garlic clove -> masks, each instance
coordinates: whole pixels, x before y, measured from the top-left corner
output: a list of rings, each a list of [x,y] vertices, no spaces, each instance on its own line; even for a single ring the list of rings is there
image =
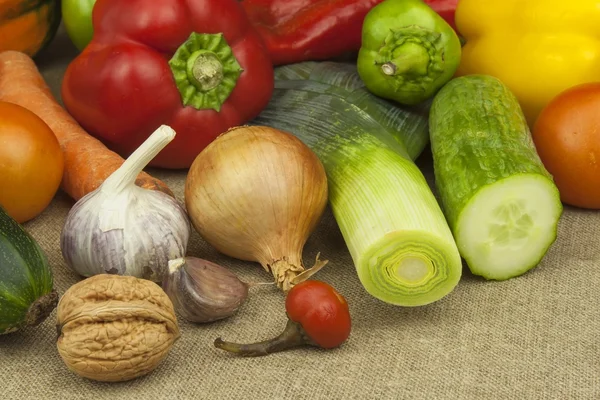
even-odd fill
[[[173,303],[175,308],[183,318],[190,322],[199,323],[206,323],[226,318],[235,314],[247,298],[249,285],[243,282],[232,272],[226,268],[203,259],[191,257],[173,259],[168,262],[169,267],[162,284],[163,288]]]

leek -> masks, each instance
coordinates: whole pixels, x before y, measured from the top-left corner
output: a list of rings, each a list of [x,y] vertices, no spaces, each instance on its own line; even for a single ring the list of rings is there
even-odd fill
[[[308,80],[325,84],[329,86],[327,89],[331,94],[334,90],[336,94],[347,102],[364,111],[377,121],[380,128],[385,130],[406,149],[411,159],[416,160],[429,143],[428,117],[432,99],[415,106],[406,106],[398,107],[395,103],[376,96],[369,92],[360,78],[354,64],[329,62],[305,62],[276,68],[275,75],[278,80]]]
[[[298,64],[279,68],[273,96],[270,103],[252,123],[270,126],[293,133],[314,151],[324,164],[328,178],[330,206],[352,258],[361,283],[369,294],[387,303],[403,306],[420,306],[439,300],[451,292],[459,282],[462,270],[461,258],[444,216],[427,182],[413,160],[423,149],[428,141],[427,114],[422,108],[412,109],[398,107],[370,96],[356,78],[354,72],[329,62]],[[411,142],[410,152],[404,142]]]

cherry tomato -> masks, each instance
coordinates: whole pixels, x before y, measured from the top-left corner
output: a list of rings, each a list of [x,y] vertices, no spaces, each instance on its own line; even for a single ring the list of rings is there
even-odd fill
[[[58,189],[62,178],[64,163],[63,154],[57,139],[53,132],[45,122],[35,114],[27,109],[18,105],[0,101],[0,204],[11,217],[20,223],[33,219],[38,215],[48,206]]]
[[[290,320],[300,323],[307,335],[322,348],[331,348],[339,346],[348,338],[351,328],[351,321],[348,305],[344,297],[337,292],[333,287],[324,282],[316,280],[307,280],[296,285],[288,292],[285,304],[287,313]]]
[[[552,174],[561,196],[561,200],[566,204],[582,208],[595,209],[600,209],[600,82],[577,85],[564,91],[557,96],[543,109],[534,126],[532,133],[533,139],[540,157],[547,170]]]
[[[220,349],[243,356],[262,356],[273,353],[304,345],[309,345],[327,349],[338,347],[348,339],[351,329],[351,319],[348,305],[344,297],[331,286],[324,282],[315,280],[308,280],[297,284],[290,289],[286,297],[285,306],[288,319],[287,325],[281,334],[269,340],[247,344],[242,344],[224,341],[220,338],[215,339],[214,346]]]

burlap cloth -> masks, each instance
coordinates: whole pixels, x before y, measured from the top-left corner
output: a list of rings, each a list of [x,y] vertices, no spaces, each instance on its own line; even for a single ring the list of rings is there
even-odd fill
[[[331,262],[317,277],[332,284],[349,300],[354,327],[349,341],[340,348],[332,351],[304,348],[258,358],[237,358],[214,348],[211,343],[218,335],[227,340],[254,341],[277,334],[285,324],[283,294],[271,286],[253,287],[248,301],[235,317],[208,325],[191,325],[180,319],[182,335],[166,359],[153,373],[133,381],[116,384],[96,383],[79,377],[67,371],[56,349],[55,312],[43,325],[14,334],[0,336],[0,399],[188,399],[570,399],[600,399],[599,333],[600,325],[600,213],[578,210],[567,207],[561,220],[558,240],[538,267],[521,277],[503,282],[487,282],[466,272],[454,292],[439,302],[419,308],[402,308],[385,304],[368,295],[361,286],[341,235],[329,210],[306,246],[304,256],[309,263],[319,250]],[[60,192],[49,208],[26,227],[45,250],[53,267],[57,290],[61,293],[81,278],[64,266],[59,247],[59,234],[72,201]],[[57,96],[65,67],[76,52],[62,30],[51,48],[36,60]],[[189,255],[206,258],[230,267],[245,279],[268,281],[271,277],[256,264],[233,260],[220,255],[195,234],[190,242]],[[152,171],[182,199],[185,172]],[[430,155],[426,154],[418,161],[431,182]]]

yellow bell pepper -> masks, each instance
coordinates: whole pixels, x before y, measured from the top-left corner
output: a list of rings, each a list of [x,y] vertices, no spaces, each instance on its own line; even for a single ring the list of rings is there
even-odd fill
[[[600,1],[593,0],[460,0],[456,10],[456,27],[466,42],[463,48],[461,62],[456,75],[485,74],[495,76],[506,84],[517,97],[531,128],[540,112],[559,93],[577,84],[593,81],[600,81]]]

